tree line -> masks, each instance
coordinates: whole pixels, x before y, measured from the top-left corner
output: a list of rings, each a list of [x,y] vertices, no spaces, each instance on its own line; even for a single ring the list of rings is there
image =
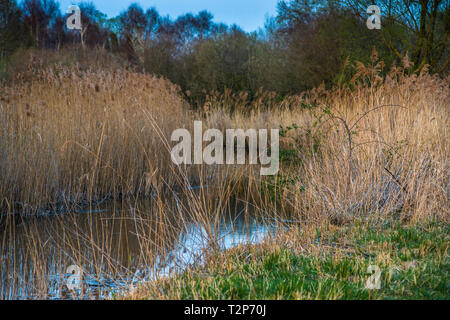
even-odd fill
[[[369,62],[374,47],[386,66],[409,55],[414,72],[426,66],[432,71],[448,74],[450,21],[449,2],[442,0],[381,0],[375,1],[382,11],[382,30],[369,30],[365,24],[368,18],[367,7],[374,1],[358,0],[287,0],[278,2],[276,16],[267,18],[264,28],[250,33],[243,31],[239,26],[214,23],[212,13],[203,10],[197,14],[187,13],[174,19],[160,15],[156,8],[145,10],[137,4],[132,4],[117,17],[109,18],[89,2],[80,2],[82,31],[67,30],[66,23],[68,14],[62,12],[56,0],[0,0],[0,60],[4,63],[20,48],[33,48],[57,51],[67,47],[80,47],[84,50],[102,49],[121,57],[138,69],[165,77],[178,84],[193,100],[211,91],[246,91],[252,94],[263,88],[283,95],[304,90],[321,84],[330,85],[339,81],[347,81],[351,75],[347,68],[356,61]]]

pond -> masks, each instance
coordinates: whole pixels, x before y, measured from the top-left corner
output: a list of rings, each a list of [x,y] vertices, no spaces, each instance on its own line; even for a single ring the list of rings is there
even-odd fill
[[[205,254],[212,251],[228,249],[240,244],[257,243],[274,234],[276,226],[261,218],[253,217],[248,203],[236,201],[231,205],[223,206],[214,205],[209,207],[210,212],[206,214],[188,214],[192,209],[192,204],[180,205],[179,201],[170,209],[166,204],[157,206],[149,201],[142,201],[132,204],[115,202],[88,210],[57,215],[50,217],[29,219],[19,224],[10,223],[3,231],[1,243],[0,299],[99,299],[112,298],[125,293],[137,284],[181,272],[190,266],[203,263]]]

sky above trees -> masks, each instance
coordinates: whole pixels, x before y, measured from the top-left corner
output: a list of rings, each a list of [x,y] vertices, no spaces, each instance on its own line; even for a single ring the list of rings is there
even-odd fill
[[[126,9],[132,3],[136,3],[140,4],[142,8],[147,9],[151,7],[155,7],[161,15],[170,15],[173,19],[185,13],[191,12],[195,14],[203,10],[211,12],[214,16],[214,22],[222,22],[229,25],[236,24],[246,31],[251,32],[263,27],[267,15],[276,15],[277,0],[91,0],[97,9],[111,17],[116,16]],[[59,0],[61,11],[64,13],[70,4],[77,4],[80,0]]]

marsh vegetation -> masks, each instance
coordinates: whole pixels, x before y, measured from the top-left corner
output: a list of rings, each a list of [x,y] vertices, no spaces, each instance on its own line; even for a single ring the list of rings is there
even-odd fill
[[[0,1],[0,16],[10,20],[0,31],[0,119],[0,299],[130,298],[175,299],[257,298],[294,299],[448,298],[449,140],[450,95],[448,69],[447,6],[438,0],[428,7],[414,3],[410,14],[435,17],[421,22],[420,29],[385,17],[385,28],[377,34],[370,31],[348,3],[281,1],[276,19],[268,19],[266,27],[258,33],[247,33],[238,28],[214,23],[208,12],[184,15],[175,20],[161,17],[154,8],[145,12],[135,4],[115,19],[108,19],[91,5],[82,5],[82,22],[87,26],[80,38],[61,27],[64,19],[55,6],[43,6],[40,0],[26,0],[18,7],[15,1]],[[280,130],[278,174],[262,177],[259,165],[175,164],[171,161],[171,133],[180,128],[193,132],[194,121],[201,121],[204,129]],[[382,287],[379,291],[364,288],[369,265],[380,267]],[[67,285],[73,265],[80,268],[80,286],[71,291]],[[327,24],[332,17],[337,24]]]
[[[375,53],[369,66],[359,65],[351,86],[339,86],[329,90],[320,87],[300,95],[293,95],[280,100],[262,91],[251,101],[244,93],[209,95],[202,110],[191,110],[180,96],[179,89],[169,81],[129,71],[96,72],[58,67],[38,72],[31,77],[2,87],[1,116],[2,154],[0,184],[2,216],[2,297],[33,297],[63,296],[64,281],[56,281],[54,277],[63,277],[67,265],[80,265],[86,273],[85,290],[109,281],[131,284],[139,278],[151,280],[160,272],[161,277],[200,265],[225,248],[223,238],[236,232],[235,221],[243,221],[263,232],[259,242],[268,243],[279,232],[311,226],[350,226],[359,221],[369,221],[374,227],[392,219],[405,226],[435,220],[445,230],[448,221],[448,86],[446,80],[424,73],[408,75],[407,64],[394,68],[384,79],[377,74],[380,64]],[[259,176],[259,167],[249,165],[201,165],[177,166],[170,161],[170,132],[191,125],[194,119],[201,119],[208,128],[280,128],[280,172],[275,176]],[[180,235],[199,237],[200,248],[190,257],[191,261],[176,268],[176,259],[171,259],[172,269],[161,268],[161,261],[169,261],[182,243]],[[441,263],[448,264],[445,242],[438,247]],[[300,232],[289,241],[295,242],[303,236]],[[287,246],[280,254],[290,254]]]

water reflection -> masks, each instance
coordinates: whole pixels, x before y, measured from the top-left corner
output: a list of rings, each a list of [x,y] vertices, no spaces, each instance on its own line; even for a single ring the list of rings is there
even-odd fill
[[[111,298],[128,290],[135,284],[178,272],[195,263],[202,263],[205,250],[211,247],[212,241],[216,249],[228,249],[242,243],[258,243],[265,237],[273,233],[275,227],[260,220],[253,218],[247,209],[241,205],[236,205],[223,209],[214,216],[197,220],[188,218],[187,214],[181,219],[176,218],[181,212],[167,212],[169,206],[163,209],[145,204],[128,206],[114,204],[106,208],[94,208],[91,212],[71,214],[49,218],[32,220],[17,226],[10,226],[4,230],[1,252],[0,293],[1,299],[98,299]],[[81,267],[82,273],[79,289],[69,290],[67,284],[76,275],[68,273],[67,268],[72,265]]]

